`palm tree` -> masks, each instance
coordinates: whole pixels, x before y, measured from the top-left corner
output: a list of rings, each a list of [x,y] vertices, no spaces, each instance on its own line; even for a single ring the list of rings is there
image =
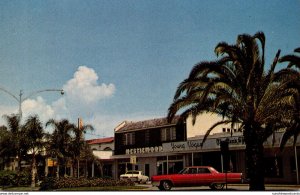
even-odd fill
[[[9,131],[8,131],[6,126],[1,126],[0,129],[0,153],[1,163],[0,170],[4,169],[6,163],[8,163],[10,159],[10,157],[16,157],[12,155],[13,151],[11,147],[11,135]]]
[[[68,120],[64,119],[60,121],[57,121],[53,119],[51,119],[46,123],[46,127],[49,126],[53,126],[54,129],[52,133],[48,139],[49,140],[48,149],[49,152],[51,156],[55,157],[57,160],[57,178],[59,178],[59,172],[60,172],[59,168],[62,163],[66,163],[68,158],[69,157],[70,157],[69,147],[71,142],[71,134],[73,130],[77,127],[75,125],[70,123]]]
[[[79,164],[81,153],[81,152],[85,147],[86,143],[84,139],[83,134],[87,132],[89,130],[93,131],[94,129],[94,127],[93,126],[88,124],[89,125],[77,125],[79,126],[73,129],[75,135],[71,142],[70,146],[70,150],[72,153],[73,158],[73,162],[77,161],[77,177],[79,177]]]
[[[21,129],[20,117],[17,115],[4,115],[4,119],[5,119],[8,125],[7,130],[9,134],[8,140],[6,140],[10,143],[9,148],[11,157],[16,158],[17,162],[17,170],[21,171],[21,162],[24,156],[25,154],[26,156],[26,149],[23,147],[22,147],[24,135],[23,137]]]
[[[300,132],[300,79],[299,79],[289,85],[290,90],[294,90],[298,91],[298,93],[294,93],[294,105],[293,110],[294,112],[292,114],[291,119],[287,125],[288,128],[282,138],[281,146],[280,147],[282,151],[284,147],[290,137],[294,137],[294,147],[296,144],[297,138]],[[291,54],[290,55],[286,55],[280,58],[278,62],[288,62],[288,68],[291,68],[295,66],[296,68],[300,69],[300,56],[299,56]],[[300,47],[294,50],[294,52],[296,52],[300,53]]]
[[[246,157],[247,175],[250,180],[250,190],[264,190],[264,151],[263,142],[275,131],[283,127],[283,119],[290,115],[293,101],[288,101],[294,92],[285,90],[288,85],[299,77],[299,73],[290,69],[285,69],[275,72],[275,68],[280,54],[280,50],[278,51],[268,72],[264,72],[265,62],[265,36],[263,32],[258,32],[253,36],[246,34],[239,35],[235,45],[230,45],[224,42],[219,43],[215,48],[215,52],[217,56],[221,55],[221,58],[211,62],[201,62],[195,65],[191,71],[189,77],[179,84],[174,97],[174,101],[170,106],[168,112],[168,118],[170,122],[177,112],[183,110],[181,113],[182,118],[192,115],[195,121],[196,116],[206,112],[211,112],[223,116],[223,120],[216,123],[205,133],[203,143],[212,130],[219,125],[231,123],[233,125],[237,122],[243,131],[246,147]]]
[[[44,148],[43,149],[44,144],[44,140],[43,139],[45,134],[43,129],[42,124],[39,119],[38,116],[30,116],[25,123],[22,130],[25,133],[23,133],[26,138],[24,141],[28,149],[28,153],[31,154],[31,160],[32,158],[31,165],[31,173],[32,177],[31,184],[32,187],[35,187],[35,180],[37,172],[36,158],[37,154],[41,153]]]
[[[300,69],[300,56],[295,55],[293,54],[289,54],[291,55],[286,55],[280,58],[279,61],[280,62],[289,62],[288,66],[289,68],[293,66],[295,66]],[[299,53],[300,53],[300,46],[299,48],[297,48],[293,51]]]

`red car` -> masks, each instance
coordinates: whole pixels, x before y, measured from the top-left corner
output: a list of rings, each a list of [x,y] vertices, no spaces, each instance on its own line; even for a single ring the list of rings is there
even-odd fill
[[[172,187],[179,187],[200,186],[208,186],[212,189],[222,189],[227,180],[227,183],[242,183],[242,173],[221,173],[216,170],[212,167],[208,166],[193,166],[185,168],[177,174],[164,175],[160,175],[152,176],[151,180],[153,186],[157,186],[161,190],[171,190]]]

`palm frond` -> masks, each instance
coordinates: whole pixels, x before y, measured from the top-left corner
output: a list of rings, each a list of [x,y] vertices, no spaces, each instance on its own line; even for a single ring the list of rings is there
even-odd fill
[[[212,131],[218,126],[223,124],[227,124],[232,122],[232,120],[223,120],[225,121],[220,121],[212,125],[206,132],[206,133],[203,138],[201,145],[203,146],[204,143],[211,132]]]

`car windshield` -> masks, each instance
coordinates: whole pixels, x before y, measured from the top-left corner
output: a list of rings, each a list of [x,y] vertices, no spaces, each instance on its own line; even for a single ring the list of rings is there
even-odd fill
[[[210,168],[211,170],[216,172],[219,173],[215,168],[211,167]]]
[[[126,172],[126,174],[139,174],[139,172],[137,171],[130,171]]]

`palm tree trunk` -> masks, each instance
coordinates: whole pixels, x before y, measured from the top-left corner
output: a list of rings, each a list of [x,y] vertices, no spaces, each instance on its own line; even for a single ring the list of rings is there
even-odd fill
[[[81,177],[80,176],[80,159],[78,157],[77,162],[77,178]]]
[[[37,170],[35,169],[37,169],[36,166],[36,160],[34,152],[32,155],[32,161],[31,176],[31,187],[35,187],[35,182],[36,184],[35,179]]]
[[[57,156],[56,160],[57,158],[57,167],[56,178],[59,179],[60,165],[60,161]]]
[[[249,190],[257,191],[261,191],[265,190],[264,179],[264,148],[262,139],[260,139],[255,131],[257,130],[250,127],[245,127],[244,138],[245,136],[246,150],[246,157],[247,177],[250,179],[249,184]]]

